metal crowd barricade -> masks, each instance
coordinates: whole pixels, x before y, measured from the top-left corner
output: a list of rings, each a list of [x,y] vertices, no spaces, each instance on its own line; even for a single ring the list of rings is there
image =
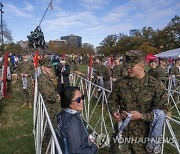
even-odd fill
[[[169,110],[170,115],[168,116],[166,116],[166,118],[163,131],[163,136],[162,149],[161,154],[163,154],[165,151],[165,144],[167,144],[176,149],[177,153],[179,153],[180,154],[180,138],[179,136],[180,134],[177,134],[179,131],[177,127],[179,127],[180,129],[180,115],[179,106],[178,106],[180,102],[180,80],[177,80],[176,78],[176,85],[175,87],[173,79],[170,78],[168,81],[167,90],[166,88],[168,95],[168,104],[171,106]],[[172,128],[176,126],[176,131]]]
[[[33,120],[33,131],[34,135],[35,147],[36,154],[41,154],[42,150],[42,145],[44,137],[45,132],[49,129],[51,134],[49,140],[48,146],[44,148],[46,148],[46,154],[48,153],[53,154],[62,154],[61,148],[60,147],[56,136],[55,133],[53,126],[50,119],[44,102],[41,94],[38,90],[37,77],[35,80],[35,86],[34,99],[34,103]]]

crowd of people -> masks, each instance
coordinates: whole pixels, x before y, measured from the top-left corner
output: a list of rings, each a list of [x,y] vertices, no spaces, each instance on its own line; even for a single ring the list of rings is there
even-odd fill
[[[111,141],[110,152],[114,154],[125,153],[129,154],[130,153],[140,154],[147,153],[160,153],[161,145],[149,140],[148,144],[140,143],[119,143],[113,139],[118,137],[123,138],[145,138],[162,137],[162,129],[165,115],[167,114],[169,107],[167,100],[167,94],[166,90],[167,82],[169,78],[173,79],[173,85],[174,87],[178,86],[180,77],[180,60],[176,59],[172,61],[162,58],[149,61],[149,69],[144,60],[145,57],[144,52],[132,50],[127,52],[126,52],[124,56],[104,57],[95,56],[93,60],[92,74],[92,82],[102,87],[111,91],[111,93],[108,99],[108,104],[111,113],[115,121],[115,131],[113,134]],[[85,57],[88,59],[83,60],[83,57],[72,54],[64,56],[52,55],[43,55],[38,57],[39,67],[35,69],[34,58],[36,56],[31,55],[16,56],[9,54],[9,63],[8,63],[10,78],[7,77],[7,82],[12,80],[11,74],[16,73],[19,84],[22,91],[24,102],[19,106],[23,108],[27,105],[32,108],[35,73],[37,75],[38,83],[38,89],[41,93],[43,98],[49,115],[52,122],[55,122],[56,116],[57,115],[57,125],[56,133],[62,150],[64,154],[73,153],[85,153],[93,154],[98,152],[98,146],[94,140],[91,140],[83,120],[80,113],[83,109],[83,105],[84,97],[78,87],[70,86],[70,79],[69,81],[70,72],[77,71],[77,63],[87,63],[89,56]],[[59,115],[56,107],[60,101],[62,110]],[[6,87],[10,88],[8,95],[11,95],[11,83]],[[159,133],[154,132],[152,131],[158,127]],[[1,67],[3,70],[3,59],[1,59]],[[44,137],[48,138],[49,131]],[[43,147],[47,146],[46,141],[43,146]]]

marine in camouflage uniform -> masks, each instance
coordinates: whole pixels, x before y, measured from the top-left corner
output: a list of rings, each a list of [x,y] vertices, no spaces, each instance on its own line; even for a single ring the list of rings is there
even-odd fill
[[[21,91],[22,91],[24,103],[20,106],[23,107],[27,104],[28,104],[29,108],[32,108],[33,96],[33,85],[34,79],[33,81],[34,75],[34,69],[33,62],[31,61],[27,61],[27,58],[24,57],[23,61],[20,61],[16,70],[17,72],[18,77],[18,81],[20,86]],[[26,77],[27,81],[26,85],[23,84],[23,83],[23,78],[25,79]]]
[[[179,66],[180,61],[178,60],[176,60],[175,63],[175,65],[174,65],[170,68],[169,73],[171,75],[175,75],[175,78],[179,80],[180,80],[180,67],[179,69],[180,65]]]
[[[52,69],[53,71],[51,60],[47,57],[44,58],[40,60],[41,69],[41,73],[38,79],[38,89],[39,91],[42,95],[47,111],[51,121],[54,126],[56,120],[55,119],[57,112],[57,105],[58,107],[57,101],[59,100],[59,96],[58,95],[54,84],[53,83],[53,79],[52,81],[53,76]],[[44,136],[42,146],[42,153],[45,153],[46,150],[51,136],[51,133],[49,127],[47,127]]]
[[[120,79],[121,79],[126,76],[126,71],[123,65],[123,64],[120,63],[120,57],[117,56],[115,57],[114,58],[115,65],[112,70],[112,74],[111,77],[112,75],[113,88],[115,86],[115,82]]]
[[[156,70],[157,74],[156,77],[159,81],[163,81],[162,82],[165,87],[167,83],[167,72],[166,63],[166,59],[164,58],[160,58],[159,61],[159,65]]]
[[[101,63],[97,71],[97,76],[99,77],[97,77],[99,80],[99,82],[101,77],[104,83],[103,82],[104,85],[102,86],[106,89],[110,90],[110,78],[111,72],[110,74],[110,69],[106,66],[105,65],[106,60],[104,59],[102,59],[102,65]]]
[[[177,58],[177,60],[175,60],[175,64],[170,68],[169,73],[170,76],[173,82],[172,81],[173,85],[173,89],[174,87],[176,91],[177,86],[179,86],[180,82],[180,64],[179,66],[180,62]],[[173,96],[174,96],[174,100],[177,102],[179,99],[179,94],[178,93],[174,93]],[[171,103],[174,107],[174,103],[172,102]]]
[[[38,89],[42,95],[43,98],[49,115],[51,120],[54,121],[54,119],[56,115],[56,107],[57,99],[59,98],[59,94],[58,96],[55,86],[53,82],[53,78],[52,67],[53,67],[51,61],[48,57],[44,58],[40,61],[40,62],[42,73],[40,75],[38,79]]]
[[[150,128],[150,124],[153,120],[153,114],[152,109],[162,109],[166,113],[168,109],[167,104],[167,94],[164,88],[158,80],[149,75],[145,73],[144,68],[144,53],[140,51],[131,50],[131,51],[125,53],[125,65],[127,69],[128,76],[116,83],[116,85],[111,94],[108,102],[110,109],[112,115],[117,123],[115,125],[115,132],[113,135],[111,142],[111,153],[116,154],[127,154],[131,153],[136,154],[147,154],[146,148],[144,143],[125,143],[119,144],[117,140],[113,140],[118,136],[118,122],[122,121],[127,115],[127,113],[131,113],[132,117],[129,123],[122,133],[123,138],[125,137],[130,138],[135,137],[145,139],[143,138],[148,137],[149,130]]]
[[[157,64],[155,60],[151,60],[149,63],[150,70],[149,68],[148,73],[148,74],[152,76],[157,79],[158,79],[158,75],[159,77],[157,69]]]
[[[100,62],[98,57],[95,57],[93,63],[93,71],[94,83],[97,84],[98,84],[98,79],[97,78],[98,76],[97,71],[98,71],[100,66]]]

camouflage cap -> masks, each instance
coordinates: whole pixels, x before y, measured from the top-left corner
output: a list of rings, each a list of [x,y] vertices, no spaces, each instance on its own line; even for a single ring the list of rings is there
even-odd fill
[[[44,57],[46,58],[41,59],[40,61],[40,65],[43,66],[50,68],[53,66],[51,61],[50,58]]]
[[[124,66],[127,67],[132,67],[137,64],[141,61],[144,60],[145,56],[145,53],[143,51],[131,50],[132,51],[128,51],[125,53],[125,57]]]

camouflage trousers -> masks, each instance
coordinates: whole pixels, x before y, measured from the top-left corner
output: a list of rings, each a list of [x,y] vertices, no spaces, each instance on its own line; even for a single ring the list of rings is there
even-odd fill
[[[148,153],[145,148],[145,145],[137,144],[117,144],[119,143],[115,144],[112,146],[111,147],[111,154],[148,154]]]
[[[128,138],[129,137],[121,138],[122,136],[122,134],[119,134],[118,131],[118,125],[119,124],[115,123],[115,134],[114,132],[111,138],[110,144],[110,148],[111,154],[148,154],[147,150],[146,149],[146,144],[140,143],[135,143],[135,141],[133,142],[127,142],[126,143],[125,138],[128,139],[132,139],[130,138],[132,137]],[[141,137],[143,138],[142,135]]]

